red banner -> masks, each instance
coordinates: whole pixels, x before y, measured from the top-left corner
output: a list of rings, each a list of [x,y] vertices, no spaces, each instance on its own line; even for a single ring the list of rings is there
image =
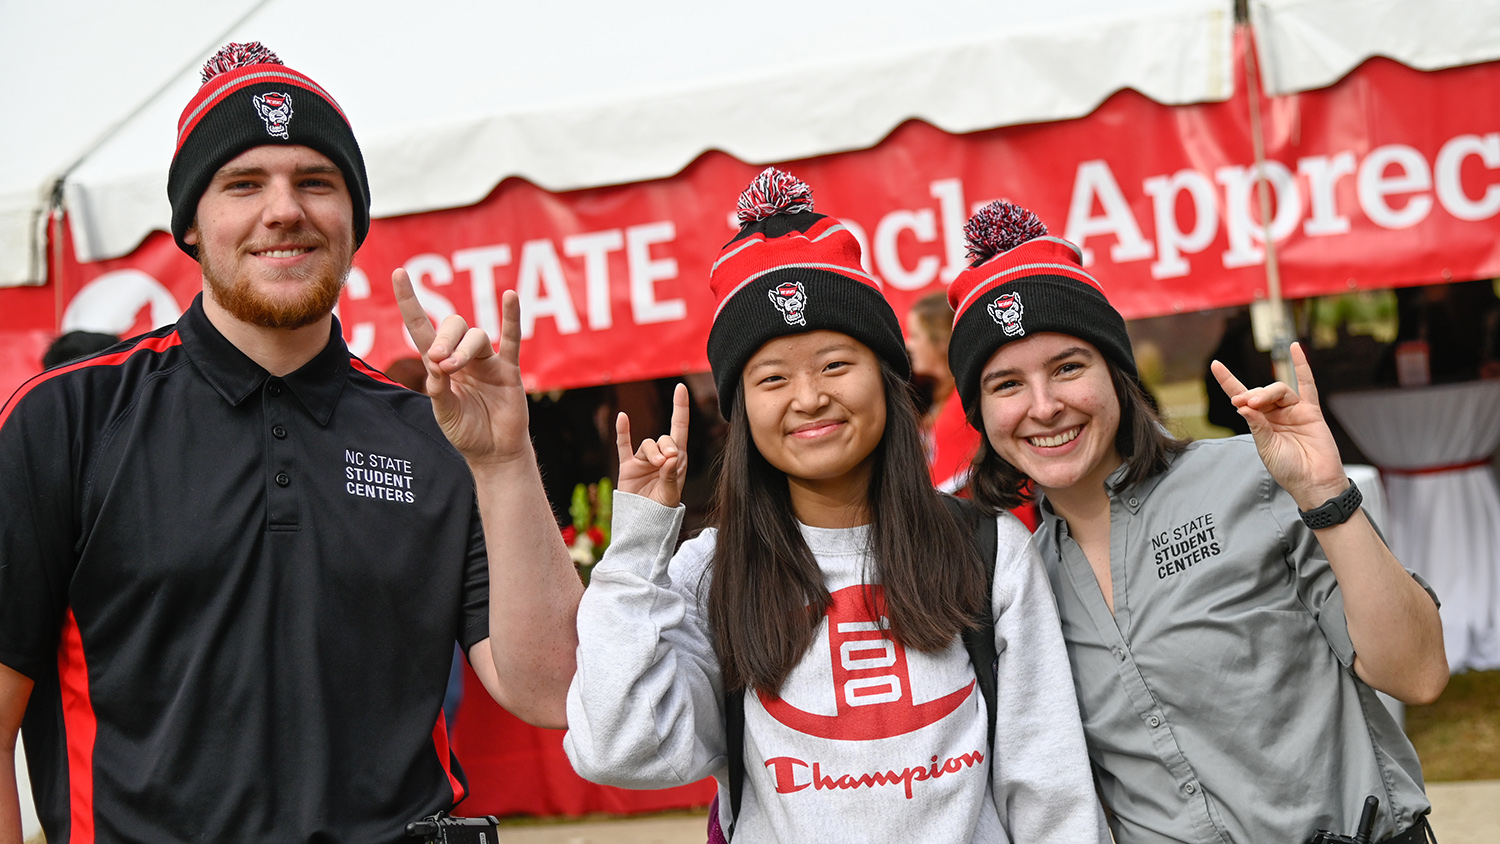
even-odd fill
[[[791,163],[788,168],[813,186],[818,211],[840,217],[863,241],[869,269],[881,279],[899,314],[919,295],[940,289],[964,263],[961,226],[974,206],[1006,197],[1035,210],[1054,232],[1085,247],[1112,301],[1129,318],[1241,304],[1263,296],[1266,282],[1244,93],[1226,103],[1168,107],[1122,90],[1086,118],[954,136],[917,121],[901,126],[876,148]],[[760,168],[711,152],[671,179],[556,194],[510,179],[476,206],[374,221],[340,305],[350,345],[377,368],[411,354],[387,279],[399,265],[411,271],[433,316],[455,312],[494,333],[500,290],[517,289],[523,303],[523,369],[530,388],[547,389],[656,377],[707,368],[704,347],[714,306],[707,284],[708,267],[734,231],[729,218],[738,194]],[[1500,62],[1424,74],[1377,58],[1331,88],[1266,102],[1265,123],[1276,236],[1286,297],[1500,275]],[[128,334],[174,318],[200,288],[198,268],[159,233],[126,258],[53,269],[61,288],[0,290],[0,391],[7,392],[37,368],[35,360],[55,327],[109,323]]]

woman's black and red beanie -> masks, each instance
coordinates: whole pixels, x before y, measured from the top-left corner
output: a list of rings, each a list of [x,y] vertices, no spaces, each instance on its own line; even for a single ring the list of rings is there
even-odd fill
[[[1030,211],[1000,200],[976,212],[964,228],[972,263],[949,285],[948,300],[955,312],[953,332],[949,347],[949,362],[964,409],[972,416],[977,410],[982,369],[998,347],[1043,332],[1061,333],[1085,339],[1132,378],[1138,377],[1130,341],[1123,316],[1111,306],[1100,283],[1083,269],[1081,251],[1072,243],[1047,235],[1046,226]]]
[[[179,117],[176,148],[168,176],[168,195],[172,210],[171,229],[179,249],[196,258],[196,249],[183,240],[196,216],[198,202],[219,168],[249,148],[271,144],[308,146],[328,157],[342,172],[353,203],[355,247],[360,246],[369,229],[370,196],[364,161],[346,115],[330,94],[306,75],[286,67],[276,55],[258,42],[227,44],[203,66],[201,87]]]
[[[864,343],[904,378],[910,373],[900,322],[875,279],[862,269],[859,242],[838,219],[814,213],[810,187],[786,172],[767,167],[738,198],[739,233],[724,246],[710,273],[710,286],[718,303],[707,345],[709,361],[719,392],[721,411],[729,418],[738,379],[746,363],[765,342],[786,335],[824,329],[844,333]]]

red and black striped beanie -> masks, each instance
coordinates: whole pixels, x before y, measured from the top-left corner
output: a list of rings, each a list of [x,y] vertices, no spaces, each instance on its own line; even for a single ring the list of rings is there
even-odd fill
[[[1099,282],[1083,269],[1080,249],[1065,240],[1047,236],[1047,228],[1031,211],[1001,200],[982,208],[967,223],[964,230],[972,263],[949,285],[948,300],[956,313],[949,348],[949,362],[964,409],[972,415],[977,409],[982,368],[998,348],[1010,342],[1043,332],[1063,333],[1086,340],[1133,378],[1138,375],[1124,318],[1110,305]]]
[[[906,378],[910,371],[899,320],[875,279],[862,269],[859,244],[850,231],[835,218],[814,213],[810,186],[772,166],[761,173],[738,198],[739,233],[724,246],[710,273],[710,286],[718,303],[706,349],[726,419],[729,415],[741,370],[763,344],[780,336],[825,329],[844,333],[862,342]]]
[[[368,232],[370,198],[364,161],[345,114],[329,93],[306,75],[286,67],[276,55],[258,42],[227,44],[202,67],[202,86],[180,115],[175,151],[168,177],[168,194],[172,209],[172,232],[180,249],[196,258],[196,249],[183,240],[196,215],[198,202],[218,169],[247,149],[266,144],[305,145],[327,156],[342,171],[353,203],[355,247],[360,245]]]

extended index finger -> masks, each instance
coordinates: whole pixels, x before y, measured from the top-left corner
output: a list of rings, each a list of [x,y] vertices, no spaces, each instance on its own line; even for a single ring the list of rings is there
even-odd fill
[[[424,356],[434,340],[436,333],[431,321],[416,295],[408,273],[404,268],[397,268],[392,275],[392,284],[398,306],[409,334],[418,350]]]
[[[1210,363],[1210,368],[1221,387],[1231,399],[1247,391],[1244,384],[1236,377],[1231,372],[1222,362],[1215,360]]]
[[[690,409],[688,389],[684,383],[679,383],[674,390],[672,412],[669,431],[672,439],[680,451],[686,452],[689,429]]]
[[[625,412],[619,412],[616,419],[617,449],[620,466],[625,466],[633,459],[635,450],[632,442],[629,417]]]

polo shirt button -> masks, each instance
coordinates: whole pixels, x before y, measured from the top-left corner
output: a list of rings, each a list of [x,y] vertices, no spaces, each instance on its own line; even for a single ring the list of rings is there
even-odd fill
[[[1183,786],[1183,789],[1187,794],[1192,795],[1197,792],[1197,787],[1194,782],[1189,782]]]
[[[285,427],[281,425],[277,425],[272,428],[272,435],[279,439],[284,439],[287,435],[287,431]]]
[[[1153,714],[1148,717],[1147,721],[1150,727],[1155,728],[1160,726],[1161,720],[1159,716]]]
[[[282,388],[280,382],[273,381],[268,384],[267,389],[268,394],[273,397],[279,397],[282,392]]]
[[[276,483],[280,486],[285,487],[289,485],[291,481],[290,476],[284,472],[276,474],[275,479]]]

